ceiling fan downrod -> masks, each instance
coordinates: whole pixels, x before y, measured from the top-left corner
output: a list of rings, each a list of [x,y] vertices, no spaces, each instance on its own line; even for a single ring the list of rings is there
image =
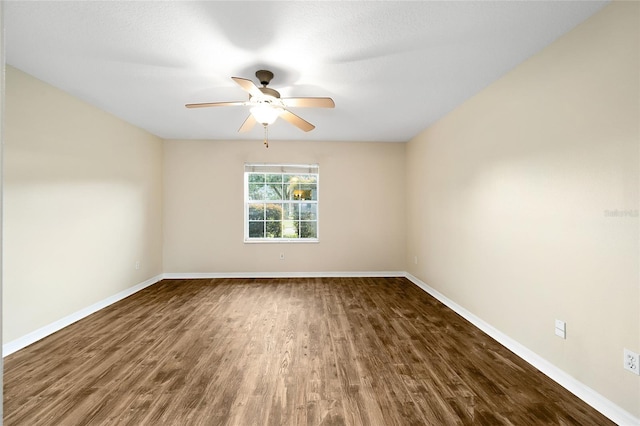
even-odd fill
[[[269,148],[268,139],[268,127],[267,125],[263,125],[264,129],[264,142],[265,148]]]

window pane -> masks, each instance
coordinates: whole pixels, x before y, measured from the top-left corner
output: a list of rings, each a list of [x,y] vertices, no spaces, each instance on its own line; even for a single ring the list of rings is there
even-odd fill
[[[283,187],[285,198],[283,199],[292,200],[294,199],[294,196],[293,191],[294,191],[296,187],[291,185],[287,183],[285,183]]]
[[[300,219],[303,220],[317,220],[317,204],[313,203],[304,203],[299,205],[300,211]]]
[[[298,238],[299,235],[297,226],[298,222],[293,220],[284,220],[283,223],[283,238]]]
[[[271,200],[283,200],[283,185],[281,184],[267,184],[266,189],[266,198],[264,199]]]
[[[287,195],[286,199],[295,200],[315,200],[316,198],[314,194],[315,187],[313,191],[307,186],[305,187],[301,185],[297,184],[298,185],[287,185],[285,188],[285,194]]]
[[[249,183],[261,183],[265,182],[265,175],[263,174],[249,173],[249,177],[248,179]]]
[[[264,193],[265,195],[265,188],[264,184],[249,184],[249,200],[264,200],[265,198]]]
[[[266,220],[274,220],[281,221],[283,217],[283,212],[282,205],[280,204],[267,204],[266,207]]]
[[[300,184],[299,189],[301,196],[299,199],[304,200],[317,200],[317,194],[316,185],[314,184]]]
[[[264,238],[264,221],[261,221],[257,222],[249,222],[249,237],[252,238]]]
[[[317,200],[317,187],[316,182],[317,180],[315,176],[307,175],[285,175],[285,194],[287,195],[287,199],[298,200]]]
[[[299,220],[299,205],[296,203],[284,203],[283,206],[283,217],[284,219],[295,220]]]
[[[303,238],[317,238],[317,222],[306,222],[302,221],[301,223],[300,221],[300,237]]]
[[[308,183],[316,183],[317,181],[317,177],[316,175],[304,174],[285,174],[284,177],[284,181],[285,183],[289,182],[292,183],[292,181]]]
[[[280,221],[267,221],[266,224],[266,237],[269,238],[281,238],[282,236],[282,222]]]
[[[283,179],[282,181],[283,178],[281,174],[267,174],[266,177],[266,181],[269,183],[282,183]]]
[[[261,204],[250,204],[249,207],[249,219],[250,221],[255,220],[264,220],[264,204],[260,203]]]

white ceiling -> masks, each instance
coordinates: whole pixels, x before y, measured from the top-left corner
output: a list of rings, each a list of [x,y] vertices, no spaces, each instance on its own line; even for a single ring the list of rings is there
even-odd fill
[[[266,68],[276,73],[270,86],[285,96],[329,96],[335,100],[336,109],[296,109],[292,110],[317,126],[307,134],[280,119],[269,128],[271,140],[407,141],[467,99],[601,9],[607,2],[585,1],[378,2],[330,2],[66,1],[5,1],[6,62],[162,138],[235,139],[262,138],[261,125],[244,135],[236,132],[248,114],[247,107],[185,109],[185,103],[246,100],[246,93],[229,78],[233,76],[255,79],[255,70]]]

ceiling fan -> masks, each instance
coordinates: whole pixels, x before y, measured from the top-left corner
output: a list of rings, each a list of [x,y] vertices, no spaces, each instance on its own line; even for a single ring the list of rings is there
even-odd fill
[[[262,87],[256,86],[251,80],[238,77],[231,77],[235,82],[249,94],[249,101],[218,102],[185,104],[186,108],[194,108],[228,106],[250,106],[250,114],[241,126],[237,132],[246,132],[252,129],[256,123],[262,124],[265,128],[269,125],[273,124],[278,117],[282,118],[305,132],[313,130],[315,126],[290,111],[290,107],[309,107],[334,108],[336,103],[329,97],[297,97],[281,98],[280,93],[273,89],[266,87],[275,75],[269,70],[260,70],[255,73]]]

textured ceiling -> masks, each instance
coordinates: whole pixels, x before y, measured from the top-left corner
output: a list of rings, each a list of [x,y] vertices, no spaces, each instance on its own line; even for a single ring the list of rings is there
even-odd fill
[[[265,68],[276,73],[271,85],[284,96],[329,96],[335,100],[336,109],[292,109],[317,127],[307,134],[280,119],[269,128],[271,140],[407,141],[479,91],[602,8],[607,2],[546,2],[542,1],[518,2],[329,2],[63,1],[5,1],[6,62],[162,138],[235,139],[262,138],[260,125],[245,135],[236,132],[248,114],[247,107],[185,109],[185,103],[246,100],[246,94],[229,77],[234,76],[255,79],[255,70]]]

